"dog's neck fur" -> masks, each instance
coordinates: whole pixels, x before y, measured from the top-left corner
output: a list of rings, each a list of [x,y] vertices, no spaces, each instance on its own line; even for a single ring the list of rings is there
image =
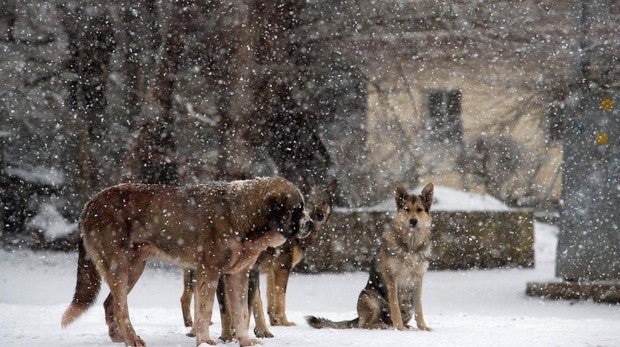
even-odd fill
[[[414,234],[413,237],[407,238],[400,237],[401,233],[394,233],[388,232],[384,237],[384,244],[388,252],[391,253],[418,254],[425,261],[430,254],[430,242],[428,238],[420,242]]]

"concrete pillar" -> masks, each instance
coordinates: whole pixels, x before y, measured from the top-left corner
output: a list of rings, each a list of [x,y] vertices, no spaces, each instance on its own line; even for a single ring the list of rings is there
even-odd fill
[[[620,94],[619,90],[576,93],[569,104],[568,122],[564,145],[562,208],[560,215],[560,228],[556,258],[556,275],[561,280],[544,283],[528,282],[526,289],[526,295],[544,297],[552,299],[590,299],[597,302],[620,303],[620,145],[618,139],[620,132],[620,115],[617,108]]]
[[[560,229],[556,259],[556,276],[568,281],[582,280],[620,280],[620,145],[618,139],[620,135],[620,114],[617,107],[620,95],[619,91],[579,92],[570,100],[564,142],[562,209],[560,215]]]

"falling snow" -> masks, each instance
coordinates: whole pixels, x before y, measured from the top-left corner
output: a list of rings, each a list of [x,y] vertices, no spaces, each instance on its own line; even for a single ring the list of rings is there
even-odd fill
[[[556,279],[620,281],[620,180],[619,111],[620,2],[614,0],[532,1],[319,0],[297,1],[192,1],[0,0],[0,346],[109,345],[100,303],[72,328],[61,332],[57,322],[73,288],[79,217],[85,202],[99,190],[123,182],[187,185],[281,175],[295,184],[305,196],[317,188],[335,184],[334,207],[342,211],[369,210],[392,211],[394,183],[401,182],[410,189],[433,181],[436,187],[434,209],[446,211],[530,211],[536,218],[536,269],[431,272],[426,279],[425,300],[432,333],[383,331],[316,331],[301,324],[306,313],[346,319],[355,315],[355,299],[366,278],[362,273],[306,275],[296,274],[291,279],[287,306],[298,327],[272,329],[277,338],[264,341],[268,345],[453,345],[476,346],[620,345],[618,308],[589,302],[550,302],[524,297],[525,282]],[[130,299],[134,324],[150,345],[191,345],[180,320],[181,270],[160,265],[151,267]],[[203,251],[205,246],[178,237],[175,244]],[[340,251],[347,245],[334,239],[329,247]],[[212,330],[220,330],[218,317]]]

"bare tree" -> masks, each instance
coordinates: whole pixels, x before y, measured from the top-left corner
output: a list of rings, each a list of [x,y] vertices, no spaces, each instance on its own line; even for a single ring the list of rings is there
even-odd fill
[[[177,80],[177,76],[185,48],[185,36],[188,30],[188,26],[192,19],[192,13],[197,10],[189,0],[172,2],[167,29],[164,29],[164,38],[159,58],[157,62],[157,68],[150,87],[150,91],[145,100],[142,113],[147,120],[143,123],[138,132],[136,140],[129,154],[129,160],[137,161],[137,180],[144,183],[179,184],[179,177],[175,135],[174,94]],[[150,4],[149,10],[154,12],[154,7]]]
[[[61,6],[62,15],[61,19],[69,38],[69,45],[70,57],[67,65],[74,77],[69,81],[69,92],[67,100],[71,116],[75,123],[78,141],[78,151],[79,155],[78,166],[82,191],[83,200],[108,183],[103,181],[101,168],[103,163],[99,159],[104,155],[102,145],[105,140],[106,116],[107,99],[106,94],[110,57],[115,45],[113,31],[110,20],[106,11],[97,12],[93,15],[88,14],[79,7],[70,8],[66,6]]]

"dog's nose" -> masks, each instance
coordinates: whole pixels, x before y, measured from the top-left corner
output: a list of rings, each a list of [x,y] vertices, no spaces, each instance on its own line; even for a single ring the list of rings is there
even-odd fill
[[[416,220],[418,219],[410,219],[409,223],[411,227],[416,227],[418,221]]]
[[[306,229],[310,231],[314,229],[314,223],[313,221],[310,221],[306,222],[306,226],[305,224]]]

